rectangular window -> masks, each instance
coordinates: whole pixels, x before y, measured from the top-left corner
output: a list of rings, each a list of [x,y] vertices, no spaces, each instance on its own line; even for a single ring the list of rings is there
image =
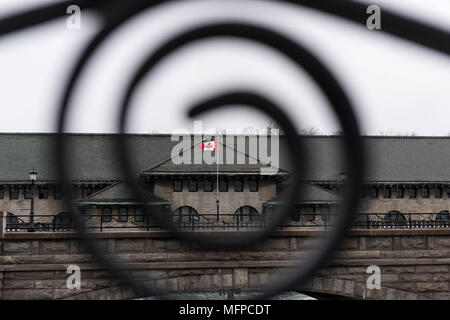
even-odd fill
[[[414,187],[410,187],[409,190],[409,198],[416,198],[417,196],[417,189]]]
[[[401,187],[397,187],[396,190],[396,197],[399,198],[403,198],[404,196],[404,189]]]
[[[0,186],[0,199],[3,199],[4,197],[4,187],[2,186]]]
[[[62,199],[62,188],[60,187],[54,187],[54,199]]]
[[[438,187],[437,186],[434,190],[434,194],[435,198],[442,198],[442,188]]]
[[[135,210],[135,222],[144,222],[144,213],[143,208],[139,207],[138,206]]]
[[[383,197],[386,198],[391,198],[391,189],[389,187],[385,187],[384,189],[383,187]]]
[[[306,206],[305,212],[306,210],[305,219],[308,221],[314,221],[315,217],[315,207],[313,206],[308,206],[307,208]]]
[[[48,188],[46,187],[39,187],[39,199],[47,199],[48,197]]]
[[[219,191],[222,192],[228,192],[228,181],[224,179],[222,179],[219,181],[220,187]]]
[[[204,180],[204,192],[212,192],[213,190],[213,184],[212,180]]]
[[[31,199],[33,196],[32,188],[24,188],[24,199]]]
[[[119,222],[127,222],[128,220],[128,208],[122,207],[123,208],[119,208],[118,218]]]
[[[190,179],[188,183],[188,186],[189,192],[197,192],[198,190],[198,184],[197,180],[191,179]]]
[[[173,192],[182,192],[183,190],[183,181],[181,180],[173,180]]]
[[[370,197],[373,198],[378,198],[378,189],[376,187],[372,187],[370,190]]]
[[[242,192],[243,190],[243,184],[242,180],[236,179],[234,181],[234,191],[237,192]]]
[[[10,199],[18,199],[19,197],[19,189],[11,187],[10,190]]]
[[[103,208],[102,211],[102,222],[111,222],[112,220],[112,209],[110,208]]]
[[[427,187],[423,187],[422,190],[422,197],[425,198],[429,198],[430,196],[430,189]]]
[[[249,180],[249,191],[252,192],[258,192],[258,181],[256,180]]]

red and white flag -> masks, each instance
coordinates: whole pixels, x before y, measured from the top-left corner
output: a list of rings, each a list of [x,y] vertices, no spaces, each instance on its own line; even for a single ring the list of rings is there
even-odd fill
[[[200,143],[200,147],[202,150],[211,151],[216,151],[218,149],[218,145],[217,140],[215,141],[204,142]]]

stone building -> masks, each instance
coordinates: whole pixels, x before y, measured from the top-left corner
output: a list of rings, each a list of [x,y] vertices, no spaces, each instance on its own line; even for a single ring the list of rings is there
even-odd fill
[[[232,146],[223,145],[222,162],[217,169],[217,164],[174,164],[172,152],[178,141],[171,141],[170,135],[130,135],[129,140],[134,151],[131,159],[136,182],[146,190],[146,203],[174,215],[174,219],[189,222],[199,218],[214,221],[219,213],[221,222],[231,221],[239,217],[246,219],[256,218],[268,212],[276,205],[289,174],[286,146],[281,137],[279,169],[274,174],[262,174],[261,168],[268,166],[256,158],[252,158],[248,149],[237,150]],[[360,213],[372,214],[375,220],[401,221],[415,217],[434,220],[448,220],[450,188],[450,139],[433,137],[364,137],[368,154],[367,174],[364,180],[365,187],[361,191]],[[56,157],[52,151],[54,135],[50,134],[0,134],[0,210],[8,213],[8,225],[10,229],[20,230],[28,225],[32,199],[36,230],[63,230],[71,224],[64,201],[56,170]],[[137,227],[149,227],[149,222],[145,218],[142,201],[137,200],[129,185],[122,173],[114,144],[114,135],[102,134],[75,134],[70,136],[70,146],[71,154],[68,166],[71,170],[71,197],[94,228]],[[340,200],[338,193],[345,170],[340,154],[341,139],[337,137],[305,137],[305,142],[309,147],[312,166],[307,174],[307,183],[297,205],[297,211],[292,213],[291,219],[294,223],[305,218],[309,222],[321,221]],[[242,152],[243,164],[226,164],[226,152]],[[32,185],[27,174],[33,167],[38,173],[37,179]],[[198,146],[194,146],[186,152],[194,152]]]

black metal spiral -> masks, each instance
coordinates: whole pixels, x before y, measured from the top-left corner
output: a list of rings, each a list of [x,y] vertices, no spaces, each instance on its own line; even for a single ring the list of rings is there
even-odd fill
[[[136,71],[121,102],[121,115],[118,127],[120,133],[116,141],[116,152],[128,181],[134,181],[126,139],[125,126],[129,103],[134,90],[142,78],[161,61],[178,49],[194,42],[215,37],[230,36],[260,43],[278,51],[292,61],[301,69],[306,70],[323,91],[342,125],[344,133],[346,166],[348,170],[348,181],[344,190],[344,204],[340,209],[339,218],[333,231],[329,234],[320,250],[306,264],[298,265],[295,272],[283,281],[268,286],[260,298],[264,298],[284,290],[296,283],[301,283],[317,269],[339,244],[358,204],[360,186],[363,175],[364,151],[359,135],[359,129],[350,100],[338,81],[319,59],[298,43],[279,33],[260,26],[234,21],[223,21],[215,23],[198,26],[174,37],[155,50]],[[69,76],[61,101],[58,117],[58,133],[55,145],[55,155],[58,160],[58,173],[67,195],[70,174],[67,165],[67,152],[71,148],[64,134],[73,90],[87,63],[106,39],[123,24],[140,12],[174,1],[168,0],[153,1],[137,0],[127,1],[82,0],[78,1],[65,1],[59,4],[46,6],[0,20],[0,36],[29,27],[64,15],[68,5],[77,5],[86,10],[93,10],[105,18],[105,24],[87,46],[76,62]],[[234,104],[244,104],[262,111],[277,121],[293,147],[290,154],[292,162],[296,164],[302,163],[302,167],[296,166],[293,173],[294,180],[286,199],[287,204],[278,218],[270,223],[265,229],[258,232],[244,233],[239,238],[221,237],[216,239],[206,238],[197,234],[177,231],[170,219],[163,219],[161,214],[149,206],[146,210],[154,219],[181,239],[220,249],[225,245],[229,248],[238,249],[245,245],[266,238],[271,231],[292,210],[295,198],[308,167],[306,146],[298,136],[293,125],[281,108],[259,93],[237,90],[208,98],[191,107],[189,112],[191,116],[214,109]],[[447,32],[385,10],[383,10],[383,27],[381,31],[415,43],[448,55],[450,51],[450,36]],[[351,1],[329,0],[281,0],[283,2],[311,8],[366,26],[366,5]],[[157,290],[135,280],[111,257],[105,255],[91,234],[80,231],[80,238],[97,260],[117,278],[122,280],[123,284],[133,289],[137,295],[158,295]],[[69,198],[65,198],[66,203],[70,209],[75,225],[81,226],[82,223],[77,209]],[[137,184],[131,184],[136,197],[145,203],[146,195]]]

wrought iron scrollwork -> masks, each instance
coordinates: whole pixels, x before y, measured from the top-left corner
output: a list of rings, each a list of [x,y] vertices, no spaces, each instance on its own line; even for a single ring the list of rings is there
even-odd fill
[[[118,127],[120,133],[116,141],[117,154],[127,179],[133,182],[133,177],[126,140],[125,126],[129,102],[134,90],[142,78],[161,61],[179,48],[197,41],[211,38],[229,36],[261,43],[278,51],[300,68],[307,71],[323,91],[341,124],[344,132],[345,156],[348,177],[344,189],[344,201],[334,223],[334,227],[321,248],[306,264],[298,265],[295,273],[291,274],[289,279],[266,288],[262,298],[278,293],[294,283],[300,283],[313,273],[338,246],[349,224],[359,202],[361,181],[363,176],[364,152],[362,143],[359,136],[359,129],[350,99],[331,71],[315,56],[302,45],[277,32],[262,26],[234,21],[221,21],[215,23],[199,25],[170,39],[153,52],[136,71],[121,102],[121,115]],[[67,151],[71,146],[65,138],[65,130],[73,89],[85,67],[105,40],[124,23],[143,11],[152,9],[174,1],[166,0],[141,0],[119,1],[95,0],[77,0],[44,6],[5,18],[0,21],[0,36],[16,32],[65,15],[68,5],[77,5],[85,10],[92,10],[104,18],[104,24],[76,61],[69,75],[61,100],[58,116],[58,133],[55,145],[55,155],[58,159],[58,173],[61,181],[69,181],[70,174],[67,165]],[[229,248],[238,249],[249,243],[261,240],[268,236],[272,229],[286,217],[293,208],[296,194],[300,188],[308,167],[307,159],[298,160],[301,155],[307,154],[306,147],[297,134],[293,125],[281,108],[260,93],[241,90],[237,90],[212,97],[210,96],[190,108],[189,116],[233,104],[244,104],[264,112],[279,123],[293,147],[290,155],[293,163],[302,164],[294,168],[291,190],[285,200],[287,204],[278,218],[268,222],[264,229],[258,232],[244,233],[239,238],[219,237],[212,239],[177,229],[172,218],[168,219],[151,207],[145,208],[145,214],[150,214],[151,218],[184,240],[199,243],[205,246],[220,248],[226,244]],[[450,55],[450,36],[448,32],[397,14],[384,9],[383,14],[383,32],[445,54]],[[279,2],[315,9],[323,13],[340,17],[350,22],[366,27],[366,5],[358,2],[335,0],[283,0]],[[155,289],[128,277],[128,273],[119,266],[113,257],[105,256],[92,234],[84,232],[82,228],[76,228],[80,233],[80,238],[97,260],[117,278],[140,295],[154,295],[158,293]],[[83,223],[78,211],[70,199],[65,199],[71,213],[71,223],[77,226]],[[138,184],[131,184],[136,197],[145,203],[146,195]]]

